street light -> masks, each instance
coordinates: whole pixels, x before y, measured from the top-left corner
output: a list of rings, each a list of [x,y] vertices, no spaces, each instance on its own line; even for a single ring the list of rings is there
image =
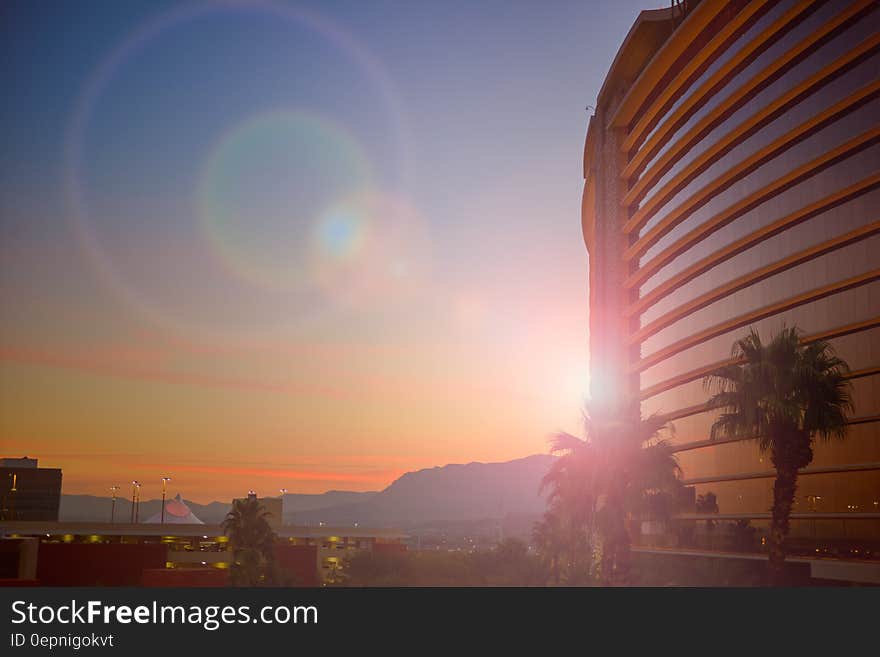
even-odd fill
[[[279,489],[279,490],[281,494],[281,520],[282,526],[284,523],[284,496],[288,491],[288,489],[284,488]]]
[[[17,474],[12,472],[12,484],[10,489],[9,504],[9,519],[15,520],[15,504],[17,489]]]
[[[162,477],[162,495],[161,518],[160,523],[164,525],[166,491],[167,483],[172,479],[169,477]]]
[[[814,495],[810,495],[806,497],[808,505],[810,512],[816,512],[819,503],[823,498],[820,496]],[[814,540],[816,536],[816,520],[814,517],[812,520],[812,533]]]
[[[139,502],[139,488],[141,484],[136,480],[132,480],[132,505],[131,522],[133,523],[137,522],[137,506]]]
[[[109,487],[112,494],[111,519],[111,524],[114,523],[115,517],[115,510],[117,495],[117,491],[120,490],[120,486],[116,485]]]

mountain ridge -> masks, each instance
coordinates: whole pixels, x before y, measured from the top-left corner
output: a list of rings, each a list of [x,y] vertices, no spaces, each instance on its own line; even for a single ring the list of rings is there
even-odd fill
[[[362,502],[297,513],[295,520],[300,524],[318,523],[349,525],[356,523],[379,527],[388,526],[410,527],[432,522],[456,522],[498,518],[511,514],[544,512],[547,499],[539,493],[540,482],[555,457],[548,455],[536,454],[504,462],[472,462],[465,464],[448,464],[406,473],[368,500]]]
[[[309,525],[323,523],[327,525],[350,526],[360,524],[378,527],[410,527],[434,523],[471,521],[501,518],[510,514],[534,514],[543,512],[547,500],[539,492],[540,482],[555,457],[545,454],[535,454],[508,461],[456,463],[430,467],[404,473],[380,492],[359,492],[332,490],[319,494],[303,494],[289,493],[284,496],[284,522]],[[108,521],[112,503],[109,497],[64,494],[62,498],[59,516],[62,521]],[[230,502],[215,501],[205,504],[184,500],[198,518],[209,524],[221,522],[229,510]],[[161,500],[153,499],[140,503],[139,516],[143,519],[160,511]],[[131,502],[119,496],[116,502],[116,520],[123,521],[131,516]]]

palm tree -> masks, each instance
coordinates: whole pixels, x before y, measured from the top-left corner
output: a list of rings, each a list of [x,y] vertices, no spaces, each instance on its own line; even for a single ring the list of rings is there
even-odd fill
[[[541,520],[534,523],[532,531],[532,540],[539,556],[545,563],[553,583],[557,585],[561,582],[561,562],[564,549],[560,515],[551,509],[546,512]]]
[[[584,412],[585,439],[581,439],[567,433],[558,433],[552,438],[551,451],[562,455],[551,467],[541,484],[551,488],[550,502],[565,508],[576,521],[572,526],[585,528],[588,544],[599,554],[600,578],[604,584],[625,583],[629,570],[631,538],[627,529],[627,520],[636,515],[666,516],[680,488],[680,469],[667,441],[660,438],[660,431],[673,429],[657,415],[641,418],[636,404],[624,403],[618,408],[587,408]]]
[[[263,583],[272,583],[275,578],[275,565],[273,548],[276,537],[266,518],[271,514],[264,509],[255,496],[234,500],[232,508],[222,523],[224,532],[229,538],[233,553],[232,582],[237,585],[254,586]]]
[[[695,509],[697,513],[706,514],[719,513],[719,507],[717,503],[717,497],[713,492],[709,491],[704,495],[697,496],[695,503]],[[715,521],[709,518],[706,522],[707,537],[710,549],[713,543],[712,537],[715,526]]]
[[[847,415],[852,409],[847,364],[834,355],[831,346],[821,340],[802,345],[797,328],[784,328],[766,346],[754,329],[745,337],[736,341],[732,349],[734,363],[720,368],[705,379],[705,386],[712,395],[708,407],[723,410],[712,426],[711,437],[754,438],[762,452],[769,453],[777,474],[774,482],[769,554],[770,582],[781,584],[790,515],[796,491],[798,471],[811,463],[815,437],[825,440],[843,439],[846,434]]]
[[[545,566],[551,582],[555,585],[580,585],[589,583],[591,574],[589,571],[591,560],[582,558],[589,553],[589,545],[587,525],[584,519],[580,519],[562,504],[554,503],[545,513],[541,520],[534,523],[532,534],[532,540],[538,554]]]

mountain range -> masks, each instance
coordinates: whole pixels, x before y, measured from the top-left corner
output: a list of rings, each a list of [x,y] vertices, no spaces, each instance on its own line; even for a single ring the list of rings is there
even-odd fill
[[[331,490],[321,494],[286,494],[284,499],[285,521],[292,522],[294,515],[302,511],[311,511],[364,501],[377,494],[376,492],[359,492]],[[112,498],[88,495],[74,495],[62,494],[60,503],[59,516],[60,521],[109,521],[112,508]],[[221,523],[230,508],[230,502],[215,501],[205,504],[183,499],[195,516],[207,524]],[[161,508],[161,499],[141,500],[138,512],[139,518],[143,520],[159,512]],[[120,522],[124,522],[131,518],[131,500],[120,497],[116,499],[115,519]]]
[[[284,522],[293,524],[350,526],[357,524],[366,526],[411,528],[439,523],[454,523],[498,519],[513,515],[533,515],[542,513],[547,503],[538,490],[541,480],[555,457],[547,455],[533,455],[508,462],[452,464],[405,473],[380,492],[329,491],[322,494],[286,494],[284,498]],[[63,521],[108,521],[111,509],[111,498],[85,495],[62,495],[59,517]],[[205,523],[220,523],[229,510],[230,502],[214,502],[203,504],[185,500],[193,513]],[[139,516],[142,520],[160,511],[160,499],[140,502]],[[121,522],[131,517],[131,504],[129,500],[116,498],[116,519]]]

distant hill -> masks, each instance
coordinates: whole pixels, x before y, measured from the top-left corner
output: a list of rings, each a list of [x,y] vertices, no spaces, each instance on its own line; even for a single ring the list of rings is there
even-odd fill
[[[334,491],[317,494],[286,494],[284,502],[286,522],[293,522],[296,512],[319,509],[340,505],[362,502],[377,494],[373,492]],[[65,495],[61,496],[59,518],[63,521],[109,521],[112,504],[111,498],[86,495]],[[231,502],[213,502],[204,505],[188,500],[184,500],[196,517],[208,524],[220,523],[230,508]],[[161,507],[161,500],[155,499],[140,502],[139,517],[144,519],[159,512]],[[116,501],[116,521],[124,522],[131,517],[131,501],[120,497]]]
[[[406,473],[380,492],[329,491],[322,494],[285,494],[285,523],[316,525],[322,522],[328,525],[388,527],[427,527],[435,524],[465,523],[516,516],[533,517],[542,514],[546,505],[545,498],[538,494],[539,484],[555,457],[547,455],[534,455],[507,462],[452,464]],[[60,519],[66,521],[109,521],[111,498],[84,495],[61,495]],[[184,500],[194,514],[205,523],[220,523],[230,508],[230,502],[214,502],[204,505]],[[139,513],[141,520],[160,511],[160,500],[141,501]],[[116,512],[117,522],[130,518],[131,502],[120,497],[117,501]]]
[[[538,493],[540,482],[555,457],[547,455],[535,455],[506,462],[454,464],[406,473],[382,491],[364,501],[295,513],[295,523],[302,524],[354,525],[409,527],[443,523],[503,518],[512,514],[541,514],[545,509],[546,499]]]

